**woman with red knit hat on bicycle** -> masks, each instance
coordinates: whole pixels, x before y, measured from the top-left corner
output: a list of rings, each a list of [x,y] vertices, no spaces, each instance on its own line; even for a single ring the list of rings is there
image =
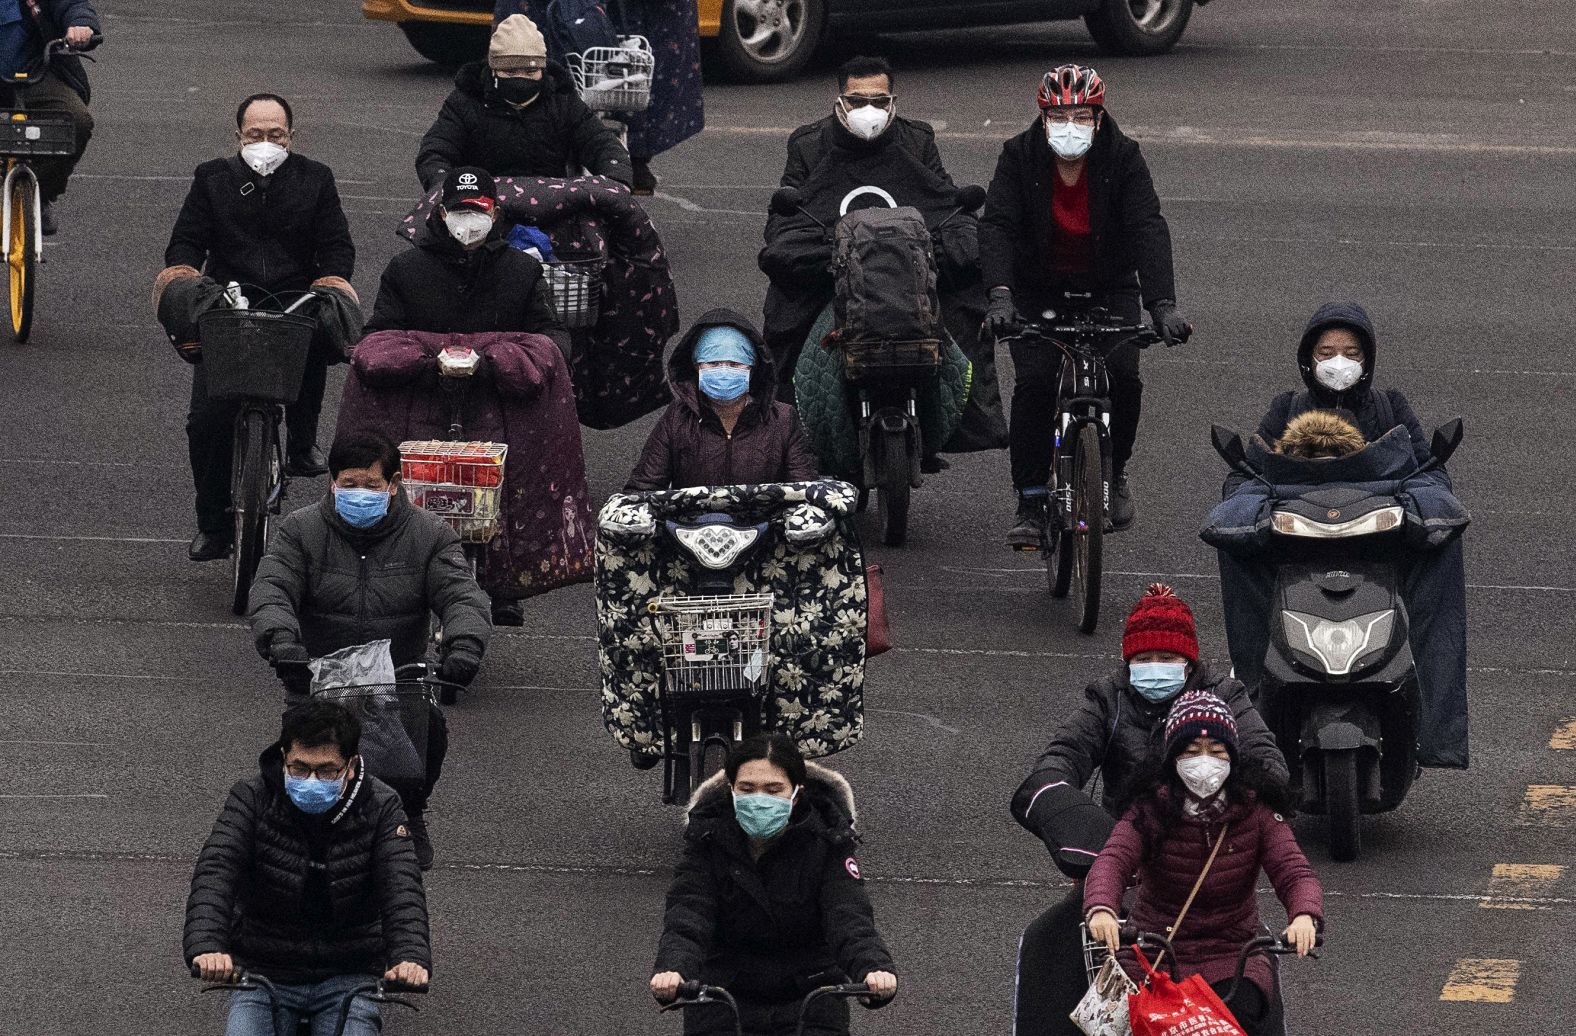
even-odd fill
[[[1011,801],[1014,818],[1044,842],[1059,870],[1078,881],[1084,877],[1121,813],[1120,794],[1163,748],[1165,723],[1172,702],[1185,691],[1206,691],[1225,702],[1237,726],[1238,753],[1284,782],[1287,777],[1285,762],[1273,737],[1240,682],[1202,660],[1191,608],[1168,585],[1151,584],[1127,618],[1122,643],[1123,665],[1087,686],[1079,703],[1062,723]],[[1082,888],[1076,885],[1069,896],[1052,904],[1028,925],[1020,943],[1015,1002],[1016,1036],[1078,1036],[1068,1015],[1086,988],[1078,927],[1083,915]],[[1097,777],[1104,783],[1099,805],[1089,787]]]

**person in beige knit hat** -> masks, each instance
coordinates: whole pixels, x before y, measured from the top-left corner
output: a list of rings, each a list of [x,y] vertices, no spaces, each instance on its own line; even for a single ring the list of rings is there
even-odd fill
[[[617,137],[580,99],[568,70],[548,59],[546,41],[534,22],[517,13],[502,20],[492,34],[486,61],[468,63],[457,72],[454,89],[420,145],[416,162],[418,176],[429,191],[442,182],[449,171],[462,166],[479,166],[494,176],[566,177],[580,175],[582,170],[629,184],[632,177],[629,154]]]

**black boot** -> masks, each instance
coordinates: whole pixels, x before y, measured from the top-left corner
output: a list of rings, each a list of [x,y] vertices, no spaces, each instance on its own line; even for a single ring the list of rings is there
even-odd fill
[[[233,535],[228,532],[213,532],[199,531],[189,545],[188,556],[191,561],[204,562],[226,558],[230,555],[233,545]]]
[[[1109,523],[1111,531],[1121,531],[1131,526],[1136,516],[1135,509],[1128,477],[1124,473],[1113,478],[1109,508]]]
[[[1047,493],[1043,490],[1019,491],[1019,501],[1015,521],[1008,531],[1006,538],[1007,545],[1014,550],[1039,550],[1044,546],[1047,517],[1046,511]]]
[[[632,163],[633,181],[631,193],[637,196],[652,196],[658,186],[658,182],[650,167],[650,160],[645,158],[633,158]]]
[[[315,446],[310,446],[303,451],[290,453],[287,458],[286,473],[293,477],[314,477],[327,473],[328,469],[326,459],[321,451]]]
[[[420,869],[426,871],[432,868],[434,856],[433,849],[426,823],[424,810],[410,810],[407,814],[408,828],[410,832],[415,853]]]
[[[522,628],[524,624],[524,615],[523,602],[519,600],[493,600],[491,608],[493,626]]]

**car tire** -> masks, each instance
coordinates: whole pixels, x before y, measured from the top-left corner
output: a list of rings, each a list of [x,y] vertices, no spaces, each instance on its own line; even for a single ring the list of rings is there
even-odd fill
[[[413,49],[424,58],[445,67],[455,67],[468,62],[485,58],[490,34],[489,27],[480,25],[428,23],[424,22],[404,22],[398,24]]]
[[[1126,56],[1148,56],[1166,53],[1176,45],[1185,30],[1194,7],[1194,0],[1103,0],[1100,9],[1085,15],[1086,26],[1097,45],[1107,53]]]
[[[724,0],[719,36],[707,50],[707,57],[714,57],[728,79],[745,83],[768,83],[788,79],[802,71],[820,47],[825,30],[829,0]],[[762,25],[763,19],[772,19],[771,25]],[[757,36],[764,29],[767,35]]]

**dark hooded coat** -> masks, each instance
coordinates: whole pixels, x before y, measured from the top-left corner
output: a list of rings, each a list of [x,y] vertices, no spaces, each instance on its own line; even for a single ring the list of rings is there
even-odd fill
[[[455,87],[419,145],[416,164],[419,179],[427,190],[438,186],[449,171],[462,166],[479,166],[496,177],[559,177],[579,175],[581,169],[628,184],[633,180],[629,155],[618,139],[582,101],[566,68],[549,61],[542,78],[543,88],[535,101],[520,109],[497,97],[492,88],[493,75],[484,60],[463,65],[455,75]]]
[[[43,44],[63,37],[68,28],[79,26],[88,27],[96,34],[102,33],[99,17],[89,0],[36,0],[36,13],[27,0],[23,0],[19,5],[22,16],[28,19],[34,31],[35,55],[27,71],[36,72],[41,68],[43,61]],[[91,90],[84,63],[80,57],[68,54],[54,56],[50,66],[51,72],[77,93],[85,104],[91,102]]]
[[[673,400],[651,431],[639,460],[626,485],[625,492],[676,489],[698,486],[814,481],[818,469],[793,406],[775,400],[776,370],[759,334],[745,317],[729,309],[716,309],[704,314],[676,346],[669,361],[669,381]],[[701,396],[692,352],[702,331],[715,326],[732,326],[746,334],[754,345],[756,360],[751,370],[749,397],[731,434],[725,430],[717,414]]]
[[[1141,297],[1145,306],[1176,298],[1171,238],[1150,174],[1137,142],[1125,136],[1109,112],[1105,112],[1088,155],[1090,233],[1093,253],[1092,283],[1084,285],[1059,284],[1048,257],[1054,253],[1057,233],[1052,207],[1055,162],[1041,119],[1005,143],[990,185],[979,232],[980,261],[985,287],[1012,287],[1021,312],[1032,312],[1051,304],[1057,291],[1090,289],[1103,295]]]
[[[856,856],[855,808],[851,788],[839,774],[812,763],[787,828],[756,857],[734,814],[731,789],[721,772],[698,789],[688,811],[683,855],[674,872],[654,972],[671,972],[726,988],[742,1001],[777,1003],[799,999],[813,987],[840,981],[861,981],[872,971],[896,972],[891,957],[875,926],[874,916]]]
[[[1016,820],[1043,841],[1061,870],[1073,877],[1083,876],[1109,834],[1130,781],[1162,750],[1165,722],[1171,702],[1152,703],[1131,687],[1126,665],[1086,686],[1082,702],[1061,725],[1012,799],[1011,808]],[[1208,691],[1223,700],[1237,719],[1239,752],[1280,781],[1288,779],[1287,765],[1273,735],[1254,706],[1244,684],[1200,662],[1194,670],[1186,689]],[[1098,773],[1103,778],[1103,809],[1095,806],[1083,790]]]
[[[1257,435],[1272,446],[1282,435],[1291,420],[1313,409],[1337,409],[1347,411],[1369,442],[1374,442],[1398,425],[1405,426],[1418,465],[1430,459],[1430,440],[1404,394],[1397,388],[1378,389],[1374,385],[1377,337],[1373,324],[1364,309],[1355,303],[1343,302],[1322,305],[1309,320],[1298,346],[1297,362],[1306,390],[1288,391],[1276,396],[1258,426]],[[1349,329],[1364,343],[1363,374],[1354,386],[1338,394],[1317,381],[1312,354],[1318,339],[1325,331],[1338,327]],[[1228,490],[1241,482],[1240,476],[1228,480]],[[1442,470],[1437,474],[1449,484]]]
[[[389,786],[358,771],[348,793],[327,813],[314,817],[298,810],[284,791],[282,750],[277,744],[261,753],[258,773],[235,784],[195,865],[186,911],[182,953],[187,963],[203,953],[229,953],[239,965],[282,983],[317,983],[339,975],[378,975],[404,961],[432,970],[426,902],[421,875],[399,797]]]

